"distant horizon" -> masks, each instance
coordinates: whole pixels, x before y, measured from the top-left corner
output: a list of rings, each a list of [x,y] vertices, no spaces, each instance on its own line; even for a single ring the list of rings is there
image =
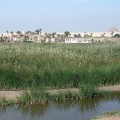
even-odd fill
[[[68,30],[60,31],[45,31],[43,30],[40,32],[45,33],[55,33],[53,32],[60,33],[65,33],[63,32],[68,31],[72,33],[77,33],[82,32],[80,33],[85,32],[89,32],[87,33],[92,32],[90,33],[97,32],[108,32],[109,29],[113,27],[109,27],[106,31],[72,31]],[[38,30],[36,29],[34,30],[18,30],[16,31],[8,30],[1,32],[0,30],[0,33],[6,33],[6,31],[11,32],[11,31],[15,33],[18,31],[23,32],[28,32],[26,31],[35,32],[35,30]],[[115,28],[120,32],[120,31],[116,26]],[[39,29],[39,28],[38,27],[38,29]]]
[[[105,32],[111,27],[116,27],[119,31],[120,29],[120,0],[43,0],[23,0],[19,1],[13,0],[1,0],[0,3],[1,4],[0,11],[0,18],[1,16],[0,23],[0,33],[3,33],[7,31],[15,31],[13,32],[20,31],[33,31],[33,32],[37,29],[42,28],[43,33],[44,32],[51,32],[49,33],[56,32],[72,31],[77,32]]]

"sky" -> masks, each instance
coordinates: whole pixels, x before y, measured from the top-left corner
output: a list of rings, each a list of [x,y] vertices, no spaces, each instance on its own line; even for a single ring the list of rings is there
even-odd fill
[[[75,32],[105,32],[111,27],[116,27],[119,31],[120,29],[120,0],[0,0],[0,32],[13,31],[15,32],[19,30],[22,31],[34,31],[37,29],[42,28],[42,32],[62,32],[66,31]]]

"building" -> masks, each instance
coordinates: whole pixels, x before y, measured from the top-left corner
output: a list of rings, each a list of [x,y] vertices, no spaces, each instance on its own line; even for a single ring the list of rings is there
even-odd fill
[[[84,38],[79,38],[67,37],[69,38],[65,38],[65,43],[91,43],[93,41],[89,40],[88,40]]]

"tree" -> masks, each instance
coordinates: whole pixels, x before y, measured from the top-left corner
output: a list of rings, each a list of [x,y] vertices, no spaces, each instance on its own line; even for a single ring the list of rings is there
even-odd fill
[[[15,32],[20,35],[21,34],[23,34],[19,31]]]
[[[31,31],[27,31],[26,34],[27,34]]]
[[[55,37],[56,32],[53,32],[52,35],[52,37]]]
[[[114,37],[120,37],[120,34],[115,34]]]
[[[35,31],[38,35],[39,34],[39,30],[38,29]]]
[[[93,37],[93,33],[91,33],[90,37]]]
[[[86,32],[84,32],[84,37],[86,37]]]
[[[81,37],[81,34],[78,34],[78,37]]]
[[[9,32],[13,35],[13,31]]]
[[[7,36],[4,36],[5,41],[8,42],[9,40],[9,35],[8,35],[9,31],[7,29],[6,34],[7,32]]]
[[[29,40],[29,36],[27,36],[26,33],[23,37],[25,38],[23,38],[24,42],[25,42]]]
[[[64,33],[65,37],[69,37],[67,36],[71,35],[69,31],[65,31]]]
[[[0,42],[2,42],[2,35],[0,38]]]
[[[8,34],[9,32],[7,29],[6,33]]]
[[[40,28],[35,31],[36,33],[41,35],[42,28]]]
[[[41,36],[41,34],[42,28],[39,28],[39,32]]]
[[[59,34],[57,34],[57,38],[60,38],[62,36]]]
[[[0,41],[3,42],[3,34],[1,34]]]
[[[102,33],[104,34],[100,37],[105,37],[105,34],[107,33]]]
[[[111,32],[111,37],[113,37],[114,31]]]
[[[7,38],[9,35],[8,36],[9,31],[7,29],[6,34],[7,32]]]
[[[42,28],[39,28],[40,33],[42,30]]]
[[[49,33],[45,33],[46,37],[51,38],[51,34]]]
[[[79,36],[75,34],[72,36],[77,37]]]

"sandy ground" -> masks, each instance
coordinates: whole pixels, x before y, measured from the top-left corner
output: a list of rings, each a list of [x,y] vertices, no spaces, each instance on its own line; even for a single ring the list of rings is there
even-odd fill
[[[15,101],[19,96],[20,98],[20,94],[21,95],[23,91],[0,91],[0,99],[4,98],[9,101]],[[60,92],[70,91],[71,92],[78,92],[79,90],[80,89],[70,88],[72,89],[67,89],[53,90],[48,90],[47,92],[52,95],[52,94],[56,94]],[[112,86],[106,86],[98,88],[101,90],[114,91],[120,91],[120,85],[116,85]],[[97,119],[94,120],[120,120],[120,116],[116,115],[117,116],[108,116]]]
[[[98,89],[102,90],[113,91],[120,91],[120,85],[116,85],[112,86],[107,86],[101,87]]]
[[[74,93],[79,92],[79,89],[75,88],[71,88],[69,89],[65,89],[53,90],[48,90],[47,92],[51,95],[52,95],[56,94],[60,92],[64,92],[68,91],[69,93],[69,91]]]
[[[9,101],[9,100],[12,101],[16,100],[16,98],[20,96],[22,93],[22,91],[0,91],[0,99],[4,98]]]
[[[4,98],[9,101],[14,101],[19,97],[20,97],[23,92],[24,91],[0,91],[0,101],[3,97]],[[74,93],[79,91],[79,89],[73,88],[71,89],[65,89],[53,90],[49,90],[45,91],[47,92],[51,95],[52,95],[56,94],[60,92],[64,92],[69,91]]]
[[[116,116],[108,116],[96,119],[93,120],[120,120],[120,116],[118,115],[114,115]]]
[[[0,91],[0,99],[5,98],[7,99],[5,100],[14,100],[21,95],[23,91]],[[52,95],[52,94],[56,94],[60,92],[70,91],[71,92],[78,92],[79,90],[80,89],[72,88],[70,89],[66,89],[52,90],[48,90],[47,92]],[[120,91],[120,85],[117,85],[113,86],[107,86],[101,87],[98,89],[102,90],[113,91]]]

